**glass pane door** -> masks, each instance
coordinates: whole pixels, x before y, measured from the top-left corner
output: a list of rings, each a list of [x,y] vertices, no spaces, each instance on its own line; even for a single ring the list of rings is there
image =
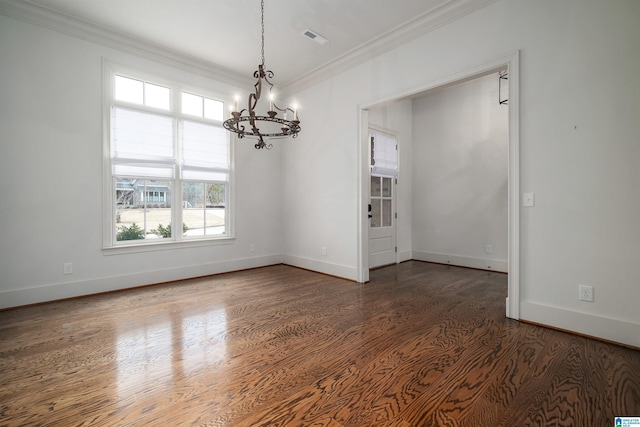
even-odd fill
[[[371,228],[388,227],[392,226],[392,221],[393,217],[392,210],[392,190],[393,192],[392,178],[387,177],[371,176],[371,192],[370,197],[371,207]]]

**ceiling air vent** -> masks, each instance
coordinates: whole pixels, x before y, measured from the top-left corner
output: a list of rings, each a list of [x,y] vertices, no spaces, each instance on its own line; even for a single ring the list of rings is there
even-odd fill
[[[308,29],[305,29],[302,33],[303,36],[321,45],[327,44],[328,40],[329,39],[327,39],[316,32],[312,30]]]

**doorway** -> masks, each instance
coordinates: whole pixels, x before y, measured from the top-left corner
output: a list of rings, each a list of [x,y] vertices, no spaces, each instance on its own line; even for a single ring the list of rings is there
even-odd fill
[[[370,177],[368,159],[369,161],[369,111],[398,101],[409,99],[429,90],[450,85],[464,81],[502,69],[507,69],[509,73],[508,87],[509,103],[508,202],[508,292],[505,307],[506,317],[519,319],[519,96],[519,51],[455,73],[440,79],[428,82],[400,93],[360,106],[359,137],[360,148],[359,177],[359,211],[358,282],[368,282],[370,265],[369,252],[370,231],[368,213]]]

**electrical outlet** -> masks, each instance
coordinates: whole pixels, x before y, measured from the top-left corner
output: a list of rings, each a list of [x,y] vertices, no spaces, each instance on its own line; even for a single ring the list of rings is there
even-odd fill
[[[326,247],[322,247],[322,256],[327,256],[327,249]]]
[[[594,290],[592,286],[583,285],[579,285],[579,300],[583,301],[592,302],[594,301]]]
[[[485,247],[485,251],[487,254],[491,254],[493,252],[493,248],[492,245],[486,245]]]
[[[256,244],[252,243],[251,242],[250,247],[249,249],[251,253],[255,252],[255,245]]]
[[[64,275],[69,275],[73,273],[73,267],[72,263],[64,263],[63,266],[63,271]]]

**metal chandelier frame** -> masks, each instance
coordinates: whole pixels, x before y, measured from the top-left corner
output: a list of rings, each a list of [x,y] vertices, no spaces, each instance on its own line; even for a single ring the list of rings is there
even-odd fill
[[[224,128],[237,134],[240,139],[247,137],[259,139],[255,145],[256,149],[272,148],[272,144],[266,144],[265,139],[275,138],[296,137],[301,129],[297,111],[288,107],[279,108],[271,97],[269,111],[264,115],[257,115],[255,109],[262,94],[263,80],[268,86],[270,96],[273,90],[273,85],[270,80],[275,74],[271,71],[265,69],[264,45],[264,0],[261,0],[262,46],[262,61],[253,75],[257,80],[254,85],[255,91],[249,95],[247,108],[238,111],[237,101],[230,118],[223,122]],[[261,131],[259,126],[268,122],[280,124],[280,131]],[[289,112],[292,119],[286,119]],[[277,116],[280,111],[282,117]]]

